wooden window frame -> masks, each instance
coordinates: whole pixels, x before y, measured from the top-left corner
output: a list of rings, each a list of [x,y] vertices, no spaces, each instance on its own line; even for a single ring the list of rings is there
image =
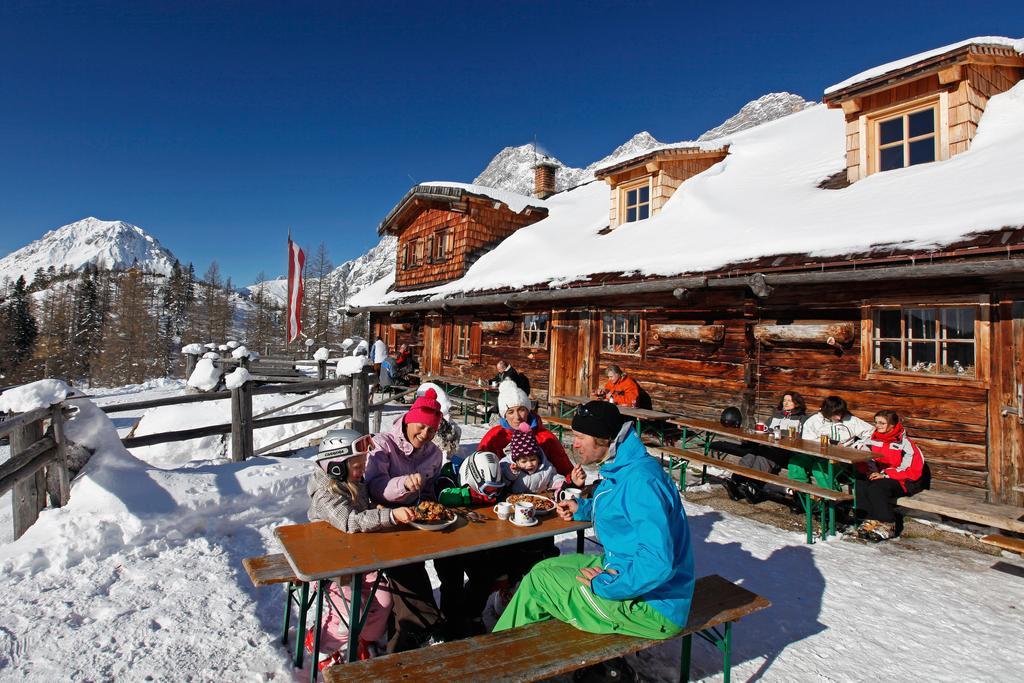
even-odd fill
[[[605,311],[600,314],[600,326],[599,339],[601,355],[621,356],[631,358],[645,358],[646,317],[642,311]],[[638,332],[623,332],[628,336],[636,335],[638,343],[637,351],[622,351],[610,350],[605,347],[605,316],[624,317],[638,317]]]
[[[890,299],[876,300],[866,303],[862,307],[861,338],[861,375],[863,379],[910,383],[987,388],[989,383],[991,319],[991,304],[986,296],[969,298],[952,298],[935,301],[914,301]],[[973,377],[915,372],[908,370],[887,370],[874,367],[875,341],[890,339],[874,338],[874,312],[884,309],[899,309],[901,313],[901,338],[890,340],[901,343],[901,357],[905,352],[905,346],[910,338],[906,337],[904,310],[914,308],[974,308],[976,312],[974,324],[974,339],[975,373]],[[941,352],[941,338],[936,336],[937,354]],[[965,339],[954,343],[968,343]]]
[[[618,188],[619,219],[618,224],[623,225],[633,222],[637,222],[641,220],[647,220],[653,216],[653,180],[652,176],[646,176],[639,179],[623,183]],[[648,187],[648,198],[647,202],[639,202],[639,194],[636,208],[646,205],[648,208],[648,214],[646,218],[642,219],[638,218],[633,221],[627,221],[627,214],[628,210],[627,201],[628,192],[643,187]]]
[[[551,317],[550,313],[537,313],[533,314],[524,314],[521,325],[520,344],[521,348],[544,350],[548,348],[551,324]],[[527,327],[527,320],[530,318],[544,318],[544,324],[543,329],[536,329],[531,332]],[[537,338],[542,339],[538,344]]]
[[[883,172],[880,168],[880,141],[879,124],[897,117],[904,117],[904,137],[902,141],[904,148],[904,168],[908,168],[909,156],[907,145],[914,140],[927,138],[923,135],[912,139],[907,137],[906,120],[909,115],[930,108],[935,109],[935,159],[932,163],[949,159],[948,126],[948,93],[942,92],[868,113],[860,116],[859,129],[861,136],[861,168],[867,169],[867,175]]]
[[[447,228],[436,231],[433,238],[432,253],[433,262],[438,263],[446,261],[451,258],[451,237],[452,233],[450,229]]]
[[[472,323],[468,321],[456,321],[453,325],[453,336],[452,355],[453,359],[467,361],[471,359],[473,355],[472,342],[473,337],[472,332]]]

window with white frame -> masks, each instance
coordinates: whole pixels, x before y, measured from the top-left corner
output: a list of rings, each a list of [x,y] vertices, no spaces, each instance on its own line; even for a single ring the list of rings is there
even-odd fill
[[[448,259],[451,253],[451,232],[448,230],[437,231],[434,237],[433,244],[434,253],[433,254],[433,261],[438,262],[443,261]]]
[[[642,326],[641,328],[641,314],[609,313],[602,316],[601,336],[603,353],[641,355]]]
[[[543,349],[547,348],[549,323],[549,314],[533,314],[524,316],[521,333],[521,346],[528,348],[536,348]]]
[[[977,378],[976,324],[980,318],[978,306],[951,306],[897,306],[876,308],[872,311],[871,356],[871,371],[952,377]]]
[[[471,324],[467,323],[455,323],[455,358],[468,359],[471,354]]]

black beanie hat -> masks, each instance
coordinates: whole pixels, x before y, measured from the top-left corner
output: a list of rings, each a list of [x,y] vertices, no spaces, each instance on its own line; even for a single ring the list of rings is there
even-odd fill
[[[610,402],[594,400],[586,403],[577,408],[573,417],[571,426],[574,431],[592,436],[597,438],[612,439],[617,435],[624,421],[622,416],[617,406]]]

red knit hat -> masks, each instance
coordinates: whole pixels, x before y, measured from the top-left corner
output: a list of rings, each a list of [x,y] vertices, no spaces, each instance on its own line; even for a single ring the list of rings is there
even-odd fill
[[[440,404],[437,400],[437,393],[432,389],[428,389],[423,395],[417,398],[404,418],[404,423],[417,423],[426,425],[436,429],[439,427],[442,417]]]

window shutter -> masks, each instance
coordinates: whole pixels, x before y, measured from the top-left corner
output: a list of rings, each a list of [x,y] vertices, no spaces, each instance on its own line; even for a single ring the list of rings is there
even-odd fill
[[[406,269],[407,257],[406,251],[407,247],[398,250],[398,270],[402,270]]]
[[[434,263],[434,249],[435,239],[432,235],[427,241],[426,262],[430,264]]]
[[[475,322],[471,324],[470,335],[470,357],[473,363],[480,363],[482,355],[481,349],[482,345],[482,330],[479,322]]]
[[[442,326],[442,358],[445,360],[450,360],[452,356],[452,322],[445,322]]]

